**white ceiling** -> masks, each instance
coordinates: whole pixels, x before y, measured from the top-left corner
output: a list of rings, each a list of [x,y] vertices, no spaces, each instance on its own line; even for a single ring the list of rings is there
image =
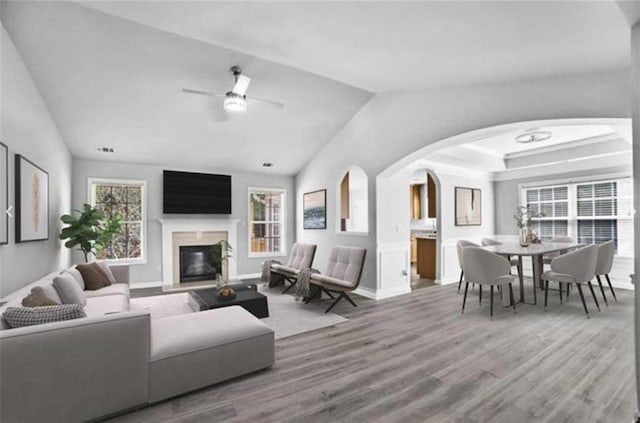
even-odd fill
[[[317,2],[172,2],[142,1],[136,2],[90,1],[82,3],[92,8],[184,36],[209,42],[321,75],[374,92],[415,90],[430,87],[540,78],[546,76],[587,72],[626,66],[629,62],[629,26],[615,1],[535,1]]]
[[[26,2],[2,1],[1,19],[22,56],[74,157],[193,168],[294,174],[349,121],[375,92],[415,90],[429,87],[530,79],[622,68],[629,66],[629,26],[614,1],[546,2],[532,1],[404,2],[188,2],[184,1]],[[286,103],[282,112],[254,106],[244,115],[224,122],[219,100],[180,93],[182,87],[218,92],[227,91],[233,84],[227,68],[238,63],[252,79],[248,95]],[[92,149],[96,145],[114,146],[117,152],[114,156],[101,156]],[[274,162],[274,168],[262,169],[262,162]]]
[[[454,166],[464,163],[465,168],[492,173],[508,172],[515,173],[523,169],[535,167],[539,169],[560,162],[573,162],[581,160],[593,159],[592,165],[596,167],[612,166],[612,161],[606,158],[617,155],[631,159],[632,144],[630,119],[617,125],[594,124],[554,125],[532,127],[524,122],[519,129],[508,131],[472,142],[442,149],[427,156],[428,161]],[[529,143],[520,143],[515,140],[516,136],[533,130],[550,132],[553,137],[544,141]],[[562,171],[562,167],[556,170]]]
[[[73,3],[57,2],[5,2],[2,6],[2,21],[25,62],[73,156],[80,158],[151,164],[194,169],[296,174],[305,164],[370,99],[370,93],[327,78],[121,19]],[[222,99],[204,97],[180,92],[183,87],[223,93],[231,89],[234,81],[228,69],[237,63],[253,79],[247,95],[286,103],[282,111],[250,104],[245,114],[223,122]],[[95,145],[113,146],[117,154],[106,155],[95,152]],[[264,169],[262,162],[273,162],[275,167]]]

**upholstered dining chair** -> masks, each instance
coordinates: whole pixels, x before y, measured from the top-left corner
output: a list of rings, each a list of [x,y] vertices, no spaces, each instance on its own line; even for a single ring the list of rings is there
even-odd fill
[[[460,290],[463,279],[464,274],[463,265],[463,256],[462,252],[464,248],[469,247],[479,247],[479,245],[469,241],[465,240],[459,240],[456,245],[457,249],[457,253],[459,265],[461,270],[458,287],[458,293]]]
[[[584,297],[582,289],[582,284],[587,284],[591,292],[596,308],[600,309],[591,281],[595,274],[598,255],[598,245],[590,245],[583,248],[558,256],[551,261],[551,270],[544,273],[541,279],[543,280],[545,289],[545,308],[547,307],[548,301],[548,289],[549,281],[553,281],[558,282],[560,299],[562,303],[562,283],[570,284],[575,283],[577,287],[587,317],[589,317],[589,312]]]
[[[608,305],[601,279],[601,275],[605,277],[615,301],[617,302],[617,298],[609,277],[613,263],[615,251],[615,242],[612,240],[598,245],[598,255],[595,273],[596,278],[598,283],[606,305]]]
[[[310,287],[312,290],[311,295],[304,302],[308,303],[320,293],[324,292],[331,297],[334,301],[328,308],[325,313],[329,312],[343,297],[345,299],[355,307],[358,307],[348,293],[356,290],[361,280],[366,254],[366,249],[361,247],[335,246],[332,249],[327,267],[324,274],[311,274],[309,279]],[[338,294],[337,298],[332,297],[334,293]]]
[[[283,293],[287,292],[290,288],[296,284],[299,274],[301,270],[311,268],[314,259],[317,245],[313,244],[294,243],[291,250],[287,263],[284,265],[275,263],[271,264],[271,273],[280,276],[280,279],[289,282],[290,285],[286,287]],[[271,280],[278,279],[272,277]]]
[[[575,242],[574,238],[573,238],[569,236],[559,236],[554,238],[553,238],[548,242],[569,243],[573,243]],[[543,265],[545,264],[549,265],[553,259],[561,255],[563,253],[559,252],[553,252],[555,253],[550,253],[543,256]]]
[[[510,272],[511,268],[509,261],[505,258],[479,247],[464,247],[462,251],[463,259],[463,268],[465,283],[465,287],[461,314],[464,313],[469,283],[478,283],[481,291],[483,285],[490,285],[490,314],[492,320],[493,318],[493,308],[494,286],[508,286],[511,303],[514,311],[516,311],[512,285],[515,278]]]
[[[507,256],[507,261],[508,259],[511,265],[512,266],[516,266],[519,275],[523,275],[521,266],[520,265],[518,257],[513,257]],[[481,241],[482,246],[490,246],[501,245],[502,243],[496,240],[489,238],[483,238]]]

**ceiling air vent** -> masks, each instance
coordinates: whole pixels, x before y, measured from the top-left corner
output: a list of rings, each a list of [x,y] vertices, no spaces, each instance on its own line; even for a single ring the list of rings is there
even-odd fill
[[[112,154],[115,153],[115,149],[113,147],[101,146],[94,146],[95,150],[100,153]]]

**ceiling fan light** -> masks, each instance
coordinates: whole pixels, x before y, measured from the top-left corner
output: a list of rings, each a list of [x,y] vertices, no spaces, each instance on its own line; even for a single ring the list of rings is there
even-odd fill
[[[236,114],[240,114],[245,112],[247,108],[247,104],[244,96],[241,96],[232,92],[226,94],[223,105],[225,111],[229,113]]]

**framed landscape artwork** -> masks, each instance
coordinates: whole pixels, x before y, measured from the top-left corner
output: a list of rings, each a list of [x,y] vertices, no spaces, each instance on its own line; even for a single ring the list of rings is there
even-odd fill
[[[303,229],[326,229],[326,189],[305,193],[303,195]]]
[[[455,187],[455,226],[478,226],[482,224],[481,197],[481,190],[476,188]]]
[[[23,242],[44,240],[48,239],[49,218],[48,205],[48,201],[49,177],[48,173],[21,155],[15,154],[15,182],[16,242]]]
[[[0,244],[8,244],[8,215],[6,212],[8,208],[8,147],[0,141]]]

